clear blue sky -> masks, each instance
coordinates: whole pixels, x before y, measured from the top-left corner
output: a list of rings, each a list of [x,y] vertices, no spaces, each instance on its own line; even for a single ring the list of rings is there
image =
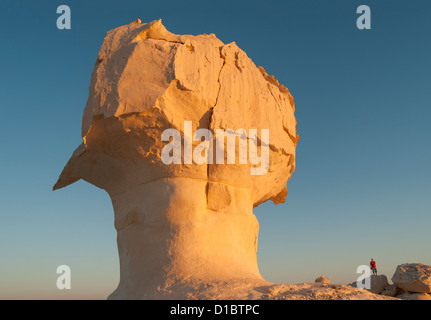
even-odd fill
[[[2,122],[0,129],[1,148],[0,165],[0,298],[104,298],[115,289],[120,278],[112,207],[108,195],[102,190],[82,181],[53,193],[52,187],[72,152],[81,142],[81,117],[87,98],[91,72],[106,31],[140,18],[144,23],[160,18],[169,31],[182,34],[214,33],[225,43],[235,41],[252,59],[289,88],[295,99],[299,137],[296,172],[288,183],[287,203],[276,206],[268,202],[255,209],[260,225],[258,259],[261,273],[268,281],[294,283],[314,281],[317,276],[326,275],[335,282],[346,283],[357,280],[356,268],[374,258],[380,272],[391,278],[397,264],[408,262],[431,264],[430,236],[431,224],[431,128],[431,39],[431,1],[370,0],[220,1],[19,1],[3,0],[0,5],[0,94]],[[56,267],[63,263],[72,268],[72,289],[68,292],[56,290]],[[369,5],[372,12],[372,30],[360,31],[356,28],[356,8],[361,4]],[[69,5],[72,12],[72,30],[56,29],[56,7],[61,4]]]

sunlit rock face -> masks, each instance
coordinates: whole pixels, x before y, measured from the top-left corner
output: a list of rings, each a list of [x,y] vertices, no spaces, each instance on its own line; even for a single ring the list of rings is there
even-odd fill
[[[295,169],[295,149],[298,140],[293,98],[285,87],[259,67],[234,43],[224,44],[214,35],[176,35],[166,30],[160,20],[145,24],[138,20],[107,32],[92,73],[89,95],[82,122],[83,143],[75,150],[53,189],[58,189],[82,179],[107,191],[113,203],[120,261],[120,282],[117,289],[109,297],[113,299],[205,298],[233,284],[237,287],[242,283],[256,287],[269,284],[259,274],[256,257],[259,225],[252,208],[268,200],[278,203],[284,202],[287,193],[286,184]],[[167,164],[162,151],[169,145],[179,152],[179,161]],[[217,145],[218,129],[235,138],[232,150],[228,145],[228,139]],[[203,128],[212,133],[206,140],[206,144],[192,134]],[[179,132],[180,140],[161,138],[168,128]],[[259,163],[251,161],[251,150],[268,157]],[[205,162],[195,161],[201,155]]]
[[[398,265],[394,274],[392,278],[393,283],[402,289],[409,292],[418,293],[431,294],[431,266],[418,263],[403,263],[405,264]]]

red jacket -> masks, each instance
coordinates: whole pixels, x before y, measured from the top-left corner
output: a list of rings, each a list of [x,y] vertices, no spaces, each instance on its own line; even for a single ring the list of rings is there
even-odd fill
[[[370,264],[372,268],[376,268],[376,264],[375,261],[371,261]]]

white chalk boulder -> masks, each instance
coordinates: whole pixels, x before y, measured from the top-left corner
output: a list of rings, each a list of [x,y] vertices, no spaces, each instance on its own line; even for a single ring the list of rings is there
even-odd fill
[[[399,287],[407,291],[421,293],[431,293],[431,266],[418,263],[406,263],[404,264],[398,265],[396,270],[392,278],[393,283]]]

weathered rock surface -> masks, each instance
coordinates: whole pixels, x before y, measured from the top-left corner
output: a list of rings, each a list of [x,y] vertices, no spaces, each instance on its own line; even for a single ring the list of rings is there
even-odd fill
[[[389,284],[386,275],[371,275],[371,288],[369,291],[373,293],[380,294],[385,288],[389,286]]]
[[[371,274],[370,279],[371,288],[366,290],[376,294],[380,294],[385,288],[389,286],[389,284],[386,275],[372,275]],[[356,281],[349,284],[348,285],[356,288],[358,286],[357,285]],[[365,282],[365,278],[363,281]]]
[[[400,300],[396,298],[374,294],[366,290],[354,288],[345,285],[325,283],[310,283],[288,284],[274,284],[260,285],[251,281],[228,281],[230,282],[206,284],[204,289],[197,290],[188,294],[187,299],[207,299],[220,300],[224,299],[229,300],[320,300]]]
[[[158,20],[143,25],[138,21],[109,31],[101,47],[91,80],[89,97],[84,112],[82,128],[83,144],[75,152],[55,187],[61,188],[79,179],[84,179],[112,193],[123,192],[127,184],[150,182],[162,178],[182,177],[222,183],[249,190],[253,207],[271,198],[276,204],[285,200],[287,182],[295,168],[295,148],[298,139],[294,114],[294,101],[287,88],[265,72],[263,68],[257,68],[251,60],[235,43],[224,44],[212,34],[195,36],[171,34]],[[250,164],[240,165],[198,164],[180,165],[166,165],[162,163],[160,154],[165,142],[160,140],[163,129],[174,128],[184,134],[184,121],[192,121],[193,130],[204,128],[214,132],[218,129],[270,129],[269,158],[269,169],[267,174],[259,176],[250,176]],[[132,164],[136,170],[121,170],[124,166]],[[105,166],[112,166],[112,172],[102,171]]]
[[[396,270],[392,278],[393,283],[399,287],[407,291],[421,293],[431,293],[431,266],[426,265],[418,263],[407,263],[405,264],[398,265]]]
[[[330,283],[330,279],[328,277],[324,276],[320,276],[314,280],[316,281],[314,282],[319,283]]]
[[[407,292],[405,293],[399,295],[398,294],[396,298],[406,300],[431,300],[431,295],[426,293]]]
[[[293,99],[288,90],[260,67],[256,67],[250,58],[234,43],[224,44],[213,35],[176,35],[166,30],[160,20],[145,24],[139,20],[107,32],[92,73],[88,99],[82,122],[82,144],[75,150],[54,187],[58,189],[82,179],[107,191],[114,207],[120,265],[120,283],[110,299],[133,299],[209,297],[215,286],[229,287],[229,283],[253,283],[254,287],[271,285],[262,279],[258,269],[256,255],[259,225],[252,209],[267,200],[277,203],[284,202],[287,193],[286,184],[295,169],[295,149],[298,140]],[[218,129],[235,130],[235,162],[227,165],[228,153],[220,153],[223,163],[211,163],[209,155],[219,151],[213,137],[209,148],[204,153],[205,163],[188,162],[189,147],[195,149],[201,144],[200,139],[189,136],[198,129],[209,129],[213,134]],[[165,164],[162,160],[162,150],[169,143],[161,138],[166,129],[175,129],[181,136],[180,163]],[[268,150],[268,164],[262,164],[267,174],[251,175],[251,168],[259,169],[257,164],[250,161],[241,164],[239,150],[241,141],[253,146],[261,153]],[[269,129],[269,142],[264,145],[261,130]],[[190,132],[186,125],[189,120],[192,126]],[[244,129],[248,136],[241,135],[240,129]],[[255,128],[257,135],[249,134]],[[193,142],[186,146],[187,139]]]
[[[401,294],[405,292],[404,290],[398,287],[394,284],[392,284],[384,288],[384,290],[379,294],[392,297],[396,297],[396,296]]]

